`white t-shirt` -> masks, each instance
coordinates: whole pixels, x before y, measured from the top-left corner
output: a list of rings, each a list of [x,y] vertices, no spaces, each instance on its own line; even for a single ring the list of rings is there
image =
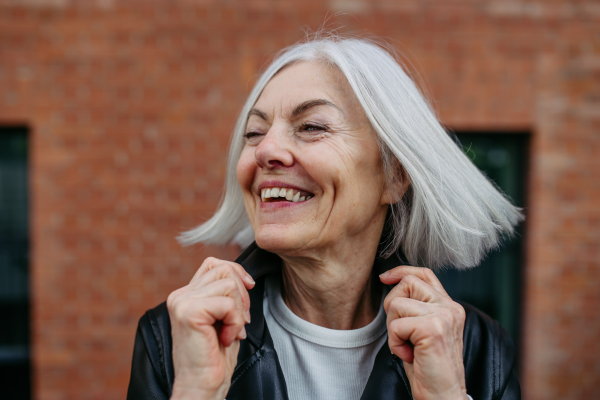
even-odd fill
[[[376,355],[387,340],[386,317],[382,304],[375,319],[368,325],[362,328],[353,330],[334,330],[315,325],[298,317],[290,310],[282,299],[279,279],[274,276],[268,276],[266,282],[265,294],[263,302],[265,319],[273,341],[287,385],[289,400],[319,399],[330,400],[359,400],[370,376]]]

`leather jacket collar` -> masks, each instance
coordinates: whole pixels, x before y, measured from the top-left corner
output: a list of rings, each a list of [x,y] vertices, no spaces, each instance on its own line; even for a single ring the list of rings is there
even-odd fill
[[[288,400],[286,385],[274,345],[264,318],[263,307],[264,277],[271,273],[278,273],[281,267],[281,259],[276,255],[261,249],[254,243],[235,261],[241,264],[257,283],[255,287],[249,292],[251,304],[251,323],[246,326],[247,339],[241,342],[238,358],[238,364],[233,374],[231,385],[227,398],[229,400],[243,399],[247,400],[264,399]],[[386,343],[380,350],[375,360],[374,366],[362,396],[361,400],[373,399],[384,400],[412,399],[410,391],[410,386],[400,359],[391,353]],[[386,259],[377,259],[373,269],[377,275],[401,263],[399,258],[394,257]]]
[[[250,292],[252,321],[246,328],[248,335],[246,340],[241,341],[237,367],[234,371],[227,399],[232,400],[284,400],[288,399],[286,384],[262,310],[265,275],[278,272],[281,266],[281,258],[260,248],[253,244],[236,260],[251,274],[257,283]],[[463,339],[465,344],[463,352],[467,391],[475,400],[520,400],[520,388],[515,369],[515,350],[511,338],[498,323],[468,304],[460,303],[465,308],[466,316]],[[170,318],[165,302],[146,312],[139,322],[134,349],[130,383],[127,400],[167,400],[171,396],[174,380]],[[366,400],[386,400],[411,399],[410,386],[400,359],[390,353],[388,346],[384,344],[376,357],[372,371],[361,399]],[[391,257],[387,260],[375,259],[374,274],[379,274],[402,263],[398,257]]]

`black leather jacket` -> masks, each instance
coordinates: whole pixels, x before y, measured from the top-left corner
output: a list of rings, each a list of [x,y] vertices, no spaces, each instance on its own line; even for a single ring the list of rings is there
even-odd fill
[[[233,374],[227,400],[256,400],[260,399],[277,400],[288,400],[286,384],[263,313],[264,275],[280,271],[281,258],[262,249],[253,244],[235,261],[245,268],[256,281],[256,286],[249,291],[251,303],[251,323],[246,326],[247,338],[241,342],[237,365]],[[467,390],[474,400],[487,400],[494,399],[511,400],[520,399],[520,387],[515,371],[515,355],[514,346],[508,334],[498,323],[468,304],[462,304],[466,311],[466,321],[464,331],[464,360]],[[171,394],[174,378],[170,321],[166,304],[162,304],[147,312],[140,320],[135,341],[131,376],[127,399],[132,400],[168,399]],[[402,365],[402,361],[390,352],[386,343],[376,356],[374,366],[361,399],[386,400],[412,399],[409,383]],[[377,259],[374,266],[374,273],[378,274],[403,263],[397,258],[392,257],[386,260]]]

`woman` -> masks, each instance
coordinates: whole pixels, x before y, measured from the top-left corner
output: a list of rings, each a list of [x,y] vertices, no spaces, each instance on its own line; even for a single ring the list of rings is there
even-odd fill
[[[172,293],[166,302],[141,318],[136,339],[128,399],[411,399],[520,399],[512,342],[503,328],[467,304],[459,304],[450,299],[431,270],[445,266],[464,268],[476,266],[487,251],[498,245],[501,233],[511,233],[522,214],[479,172],[444,131],[412,81],[388,52],[366,40],[328,38],[314,40],[286,49],[263,74],[248,99],[235,128],[229,158],[226,194],[218,211],[210,220],[182,236],[183,243],[242,241],[249,238],[253,242],[235,262],[207,258],[188,285]]]

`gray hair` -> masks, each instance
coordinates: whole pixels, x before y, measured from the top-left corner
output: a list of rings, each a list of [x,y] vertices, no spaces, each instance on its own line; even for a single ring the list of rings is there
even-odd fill
[[[285,66],[298,61],[317,61],[335,67],[344,75],[366,114],[379,140],[385,175],[388,183],[396,181],[406,174],[410,180],[409,189],[399,201],[391,206],[386,225],[385,246],[381,255],[385,257],[401,249],[411,264],[435,269],[447,266],[463,269],[478,265],[488,251],[498,246],[503,234],[512,235],[514,226],[523,218],[521,210],[513,205],[474,165],[442,127],[430,106],[414,83],[392,55],[378,44],[359,38],[341,38],[333,36],[319,37],[287,48],[280,53],[257,81],[244,106],[234,129],[229,153],[226,181],[226,189],[216,213],[203,224],[179,235],[181,244],[188,245],[200,242],[222,244],[234,242],[245,246],[254,240],[254,234],[245,210],[242,192],[236,177],[236,167],[244,145],[244,135],[249,112],[272,77]]]

